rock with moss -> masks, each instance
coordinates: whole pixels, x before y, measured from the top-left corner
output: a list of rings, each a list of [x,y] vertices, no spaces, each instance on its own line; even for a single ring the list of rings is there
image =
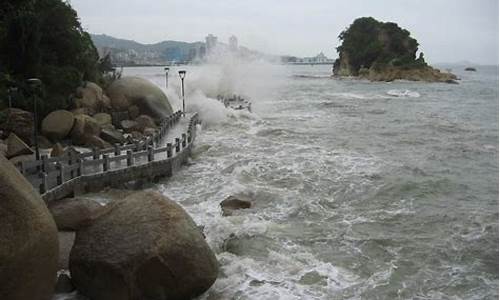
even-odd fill
[[[342,43],[337,49],[339,57],[334,64],[334,76],[354,76],[374,81],[391,81],[399,79],[417,81],[440,82],[449,82],[458,79],[454,74],[440,71],[428,65],[425,61],[423,53],[417,54],[419,43],[410,36],[410,32],[391,22],[382,22],[370,17],[357,18],[350,26],[338,36]]]

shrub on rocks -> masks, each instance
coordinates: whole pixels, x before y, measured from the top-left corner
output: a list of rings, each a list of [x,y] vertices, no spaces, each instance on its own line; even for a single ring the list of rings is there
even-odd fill
[[[92,222],[92,224],[79,230],[70,257],[70,269],[74,285],[83,294],[95,300],[158,299],[190,299],[204,293],[217,279],[218,265],[216,258],[204,239],[199,229],[191,218],[179,205],[158,193],[150,192],[139,192],[129,196],[123,200],[112,203],[105,213]]]
[[[43,201],[31,185],[14,167],[7,159],[0,155],[0,213],[0,299],[17,300],[46,300],[51,299],[56,277],[58,258],[58,245],[57,230],[54,222]]]

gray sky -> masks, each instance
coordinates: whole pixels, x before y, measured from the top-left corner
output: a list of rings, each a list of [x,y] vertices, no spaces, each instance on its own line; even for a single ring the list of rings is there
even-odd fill
[[[499,45],[498,18],[498,0],[386,0],[382,1],[366,0],[250,0],[244,1],[228,0],[73,0],[71,2],[78,13],[85,29],[93,33],[102,33],[121,38],[131,39],[144,43],[152,43],[164,40],[201,41],[209,33],[218,36],[220,41],[227,42],[228,37],[233,34],[237,36],[241,45],[271,54],[288,54],[300,56],[312,56],[322,51],[332,59],[337,56],[334,48],[340,44],[336,36],[357,17],[370,16],[383,21],[392,21],[409,30],[420,43],[420,47],[429,62],[455,62],[465,60],[483,64],[498,64]]]

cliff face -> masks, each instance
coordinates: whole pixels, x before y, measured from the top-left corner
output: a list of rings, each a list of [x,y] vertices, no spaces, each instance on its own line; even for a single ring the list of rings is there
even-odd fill
[[[448,73],[443,73],[427,65],[422,52],[417,59],[418,43],[407,30],[400,28],[397,24],[389,22],[380,22],[371,17],[357,18],[346,30],[340,33],[339,38],[343,43],[337,49],[339,56],[334,65],[334,75],[341,76],[357,76],[376,81],[391,81],[397,79],[432,81],[440,81],[445,82],[456,79],[455,75]]]

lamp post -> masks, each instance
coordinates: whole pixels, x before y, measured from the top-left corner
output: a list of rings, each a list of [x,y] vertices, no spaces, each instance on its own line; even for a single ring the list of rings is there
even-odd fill
[[[41,87],[42,83],[40,79],[36,78],[32,78],[27,80],[28,85],[31,87],[32,97],[33,101],[34,123],[34,138],[35,154],[36,160],[40,160],[40,155],[38,141],[38,119],[37,98],[37,94],[39,91]]]
[[[178,72],[181,79],[182,85],[181,83],[182,88],[182,92],[183,108],[183,114],[185,117],[185,100],[184,83],[184,79],[186,75],[186,71],[185,70],[181,70]]]
[[[165,79],[166,87],[168,90],[168,77],[170,68],[169,67],[165,67],[164,69],[166,78]]]
[[[9,108],[12,108],[12,93],[18,92],[17,91],[17,87],[9,87],[8,90],[8,102]]]

